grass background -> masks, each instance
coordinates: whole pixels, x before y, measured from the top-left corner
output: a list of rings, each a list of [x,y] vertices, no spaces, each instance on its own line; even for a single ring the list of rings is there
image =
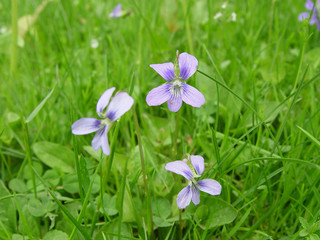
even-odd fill
[[[304,10],[304,1],[226,1],[226,8],[222,8],[223,1],[171,1],[167,0],[151,1],[133,0],[121,1],[124,10],[131,10],[131,15],[112,20],[108,16],[118,1],[49,1],[38,15],[35,11],[43,1],[21,1],[17,3],[20,34],[24,23],[26,31],[18,37],[16,68],[12,65],[15,55],[12,40],[15,30],[11,23],[13,1],[0,1],[0,27],[4,27],[0,36],[0,135],[1,176],[0,189],[0,239],[146,239],[152,238],[150,216],[153,215],[154,237],[158,239],[178,239],[182,227],[182,239],[319,239],[320,196],[319,91],[319,34],[315,27],[298,21],[296,16]],[[186,153],[204,156],[206,167],[204,177],[216,179],[222,186],[222,195],[213,197],[201,192],[201,203],[196,207],[191,203],[181,215],[181,221],[174,197],[186,184],[182,178],[165,171],[164,165],[172,160],[177,114],[168,111],[166,103],[159,107],[149,107],[144,99],[149,90],[165,82],[149,65],[155,63],[174,61],[176,50],[194,55],[199,61],[198,72],[187,81],[205,94],[206,102],[199,110],[184,104],[179,112],[177,159],[182,159]],[[96,103],[103,91],[113,86],[130,93],[135,101],[135,109],[140,127],[143,152],[138,148],[138,126],[134,121],[134,110],[129,111],[109,134],[109,140],[114,146],[115,154],[108,157],[92,151],[90,145],[93,135],[72,137],[71,124],[80,117],[96,117],[95,109]],[[53,92],[40,110],[28,124],[24,121],[54,87]],[[144,158],[149,189],[148,198],[145,193],[142,174],[141,153]],[[22,17],[31,14],[35,21],[32,25]],[[100,43],[97,48],[90,47],[94,38]],[[236,22],[230,21],[232,11],[237,14]],[[213,19],[219,11],[223,17]]]

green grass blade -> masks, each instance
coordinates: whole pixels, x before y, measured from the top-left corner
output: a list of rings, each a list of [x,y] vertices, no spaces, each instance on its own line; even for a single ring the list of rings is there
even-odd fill
[[[28,123],[32,121],[33,119],[39,112],[43,107],[54,91],[55,87],[53,87],[53,88],[49,93],[41,102],[31,113],[27,118],[25,122]]]
[[[53,192],[49,189],[48,185],[44,179],[39,175],[33,167],[32,168],[35,174],[39,179],[46,189],[63,212],[74,225],[80,232],[85,238],[85,239],[90,240],[91,238],[89,235],[80,224],[72,215],[68,210],[58,199]]]
[[[307,137],[317,145],[320,147],[320,141],[318,140],[308,132],[306,130],[299,126],[297,126]]]

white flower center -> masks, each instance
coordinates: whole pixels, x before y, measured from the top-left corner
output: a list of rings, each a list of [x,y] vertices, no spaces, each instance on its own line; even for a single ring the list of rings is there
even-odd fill
[[[103,118],[105,119],[101,120],[100,124],[100,128],[102,128],[106,125],[109,126],[109,129],[112,123],[112,121],[108,118]]]
[[[182,84],[180,79],[175,79],[169,89],[171,94],[172,94],[173,97],[180,97],[182,93],[183,89],[182,88]]]

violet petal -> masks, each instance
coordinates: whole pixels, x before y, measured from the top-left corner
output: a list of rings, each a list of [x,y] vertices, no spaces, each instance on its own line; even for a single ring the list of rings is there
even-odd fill
[[[205,103],[205,99],[202,93],[195,88],[185,83],[182,83],[183,92],[182,95],[182,100],[186,103],[194,107],[199,107]]]
[[[180,96],[176,96],[178,97],[171,96],[171,97],[167,102],[169,110],[173,112],[177,112],[181,107],[182,103],[182,97]]]
[[[101,95],[101,96],[97,103],[96,110],[96,111],[100,117],[105,117],[101,114],[105,108],[108,104],[112,95],[113,91],[114,93],[115,87],[113,87],[108,89]]]
[[[166,170],[176,173],[185,177],[186,179],[191,180],[193,177],[194,176],[191,170],[187,164],[183,161],[172,161],[174,162],[167,163],[165,167]]]
[[[156,106],[160,105],[165,102],[168,101],[169,98],[170,100],[171,94],[169,89],[172,83],[167,83],[160,85],[160,86],[153,89],[149,92],[146,98],[146,101],[149,106]]]
[[[95,135],[91,143],[93,150],[98,151],[101,146],[102,138],[103,135],[105,130],[105,127],[104,127],[100,129],[99,130]]]
[[[109,105],[106,112],[106,117],[110,119],[111,121],[115,121],[120,118],[123,114],[130,110],[134,102],[133,98],[130,96],[125,92],[119,92],[114,96]]]
[[[204,169],[204,160],[202,156],[198,155],[191,155],[190,158],[191,158],[191,162],[198,175],[201,175],[203,173]]]
[[[305,4],[306,9],[311,10],[313,9],[314,5],[314,4],[311,0],[307,0]]]
[[[313,25],[319,21],[317,17],[317,13],[315,12],[314,12],[311,17],[310,22],[310,23],[308,24]]]
[[[175,77],[174,68],[174,66],[172,62],[167,62],[169,63],[155,64],[151,64],[150,67],[152,68],[166,80],[168,81],[172,81]]]
[[[308,19],[310,15],[309,12],[303,12],[298,15],[298,20],[302,22],[303,21],[306,19]]]
[[[197,182],[197,187],[202,191],[208,193],[212,195],[219,195],[221,192],[221,187],[220,183],[212,179],[205,179]]]
[[[190,186],[186,186],[188,187],[183,188],[179,193],[177,197],[177,204],[179,208],[179,209],[183,209],[190,204],[191,199],[192,197],[192,193],[190,189]]]
[[[118,4],[112,11],[109,15],[110,18],[116,18],[120,17],[122,10],[122,5],[120,4]]]
[[[193,185],[191,186],[192,198],[192,202],[196,205],[198,205],[200,202],[200,194],[198,188]]]
[[[72,124],[72,133],[76,135],[83,135],[91,133],[96,131],[100,129],[100,120],[93,118],[81,118]]]
[[[196,71],[197,70],[198,60],[193,56],[185,52],[179,55],[179,60],[180,76],[182,80],[185,80],[192,76]]]
[[[108,129],[106,125],[105,128],[105,129],[101,137],[101,145],[102,151],[105,155],[109,155],[110,153],[110,149],[108,139]]]

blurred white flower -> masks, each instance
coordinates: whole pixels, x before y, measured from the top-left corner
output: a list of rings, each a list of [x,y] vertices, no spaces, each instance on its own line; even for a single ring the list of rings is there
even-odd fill
[[[216,20],[221,17],[222,17],[222,13],[220,12],[218,12],[214,17],[215,21]]]
[[[1,34],[5,34],[7,32],[7,28],[4,26],[0,28],[0,30]]]
[[[226,8],[227,4],[227,2],[226,2],[222,4],[221,8],[224,9]]]
[[[236,13],[234,12],[232,12],[231,15],[231,21],[235,22],[237,17]]]
[[[98,48],[99,44],[99,43],[96,39],[92,39],[91,42],[91,48],[95,49]]]

